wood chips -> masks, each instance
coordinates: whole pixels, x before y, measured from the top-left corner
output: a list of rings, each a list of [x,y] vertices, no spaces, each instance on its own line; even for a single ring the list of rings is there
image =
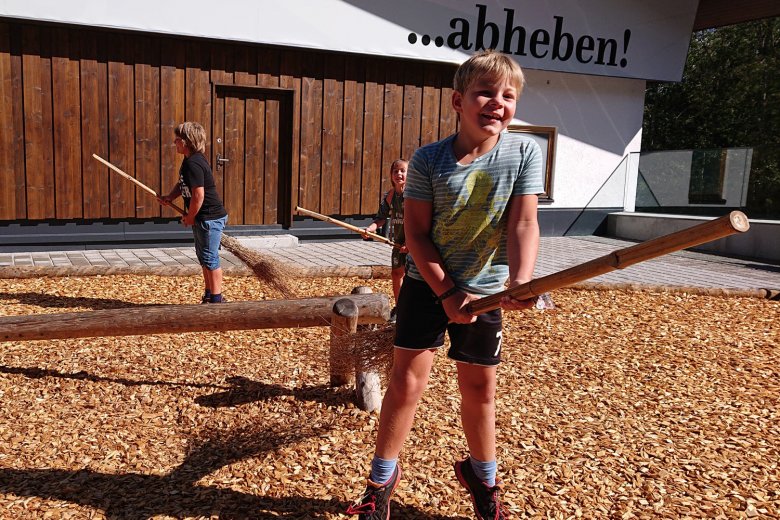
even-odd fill
[[[328,388],[328,327],[318,328],[0,343],[0,518],[110,519],[230,518],[335,519],[363,491],[379,416],[358,411],[349,388]],[[780,301],[642,292],[564,290],[553,293],[557,310],[507,313],[498,394],[499,474],[506,482],[504,501],[513,518],[780,518]],[[393,499],[393,519],[473,519],[467,495],[454,478],[452,462],[468,453],[459,422],[459,400],[453,364],[441,351],[400,461],[406,473]],[[101,276],[0,280],[1,315],[69,312],[157,304],[198,302],[201,277]],[[391,295],[390,280],[297,279],[295,292],[302,297],[346,294],[360,284]],[[255,277],[229,277],[224,292],[232,301],[274,298]]]

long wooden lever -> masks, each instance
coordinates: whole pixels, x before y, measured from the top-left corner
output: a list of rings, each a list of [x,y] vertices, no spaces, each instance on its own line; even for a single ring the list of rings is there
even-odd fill
[[[500,301],[504,296],[509,295],[519,300],[529,299],[618,269],[623,269],[632,265],[673,252],[722,238],[737,233],[745,233],[749,228],[749,221],[745,214],[739,211],[732,211],[728,215],[682,230],[618,250],[598,258],[503,291],[471,302],[466,307],[467,311],[473,314],[480,314],[500,307]]]

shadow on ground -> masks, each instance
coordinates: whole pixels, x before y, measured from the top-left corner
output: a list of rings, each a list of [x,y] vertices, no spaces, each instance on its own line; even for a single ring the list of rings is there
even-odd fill
[[[329,406],[340,406],[354,398],[354,390],[346,387],[334,388],[327,385],[320,385],[298,388],[290,388],[280,385],[257,382],[244,377],[236,377],[228,378],[227,382],[233,386],[225,391],[209,395],[197,397],[194,402],[201,405],[214,408],[223,407],[230,407],[260,401],[264,401],[283,396],[294,396],[296,400],[321,402]]]
[[[259,496],[223,487],[198,483],[202,479],[223,467],[247,458],[261,456],[280,447],[322,435],[330,429],[326,426],[315,428],[297,425],[292,429],[250,427],[209,438],[193,440],[188,455],[182,464],[166,475],[148,475],[132,473],[109,474],[85,469],[73,471],[54,469],[0,469],[0,492],[13,494],[22,497],[40,497],[45,499],[65,501],[104,511],[109,520],[144,520],[156,516],[217,518],[224,519],[318,519],[343,514],[349,503],[333,498],[329,500],[299,496]],[[462,520],[462,517],[429,516],[414,508],[393,503],[393,516],[407,519]],[[283,489],[284,484],[278,483],[278,489]]]
[[[146,385],[155,386],[180,387],[226,389],[225,385],[220,385],[208,383],[180,382],[159,381],[149,380],[135,380],[124,378],[116,378],[99,376],[82,371],[71,373],[67,373],[49,369],[44,369],[36,367],[13,367],[0,365],[0,373],[21,375],[33,379],[43,378],[48,377],[96,382],[103,382],[116,383],[128,386],[141,386]]]
[[[48,308],[75,308],[110,309],[125,308],[149,306],[158,304],[139,304],[121,300],[102,298],[80,297],[72,297],[30,292],[24,292],[22,293],[0,293],[0,300],[13,301],[17,301],[22,304],[31,305]]]

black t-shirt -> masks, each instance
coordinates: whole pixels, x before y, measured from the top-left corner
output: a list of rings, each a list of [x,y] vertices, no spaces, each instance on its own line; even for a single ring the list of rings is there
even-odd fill
[[[186,209],[188,208],[192,197],[191,188],[204,187],[204,201],[196,217],[200,220],[212,220],[226,216],[227,212],[218,194],[210,165],[202,153],[198,152],[184,158],[179,171],[179,185]]]

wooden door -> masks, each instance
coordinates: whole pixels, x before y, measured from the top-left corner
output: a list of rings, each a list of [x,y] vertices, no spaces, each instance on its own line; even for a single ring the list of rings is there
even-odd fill
[[[289,228],[292,218],[291,188],[292,184],[292,125],[293,119],[292,90],[217,84],[214,89],[214,110],[212,138],[212,163],[216,182],[229,215],[229,225],[268,225],[279,224]]]

